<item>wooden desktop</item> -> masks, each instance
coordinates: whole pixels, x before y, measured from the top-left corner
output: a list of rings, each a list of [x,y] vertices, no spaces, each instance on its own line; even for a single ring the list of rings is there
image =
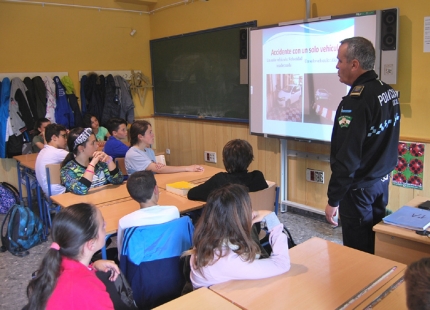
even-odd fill
[[[62,207],[67,207],[73,204],[80,203],[89,203],[97,205],[108,203],[116,200],[120,200],[126,198],[131,198],[126,188],[126,183],[122,183],[124,184],[116,185],[110,184],[90,189],[86,195],[78,195],[70,192],[62,194],[51,196],[51,200]]]
[[[204,171],[200,172],[185,172],[166,174],[155,174],[156,179],[158,187],[165,189],[167,184],[176,182],[181,181],[193,182],[197,184],[204,183],[208,179],[214,175],[220,172],[225,172],[225,170],[219,168],[203,165]]]
[[[120,219],[124,216],[140,209],[139,203],[129,197],[129,198],[119,200],[115,200],[102,204],[98,204],[97,206],[101,211],[105,221],[106,225],[106,232],[109,234],[115,233],[118,228],[118,223]],[[159,196],[159,205],[165,205],[176,206],[181,214],[194,210],[201,208],[204,204],[204,202],[188,200],[187,198],[171,193],[161,189]]]
[[[206,288],[201,288],[196,290],[153,309],[156,310],[194,310],[202,309],[209,310],[220,310],[218,309],[229,310],[240,309],[232,303],[210,290]]]
[[[321,309],[354,308],[380,289],[395,276],[404,272],[406,265],[343,246],[318,238],[313,238],[290,249],[291,267],[290,272],[274,277],[257,280],[237,280],[211,286],[210,289],[244,309]]]
[[[364,301],[355,308],[358,309],[372,309],[383,310],[387,309],[394,310],[402,310],[406,309],[406,290],[405,283],[403,280],[404,272],[401,272],[384,284],[382,287],[372,294]]]
[[[406,264],[409,264],[422,258],[430,256],[430,238],[426,236],[418,235],[415,231],[380,222],[372,228],[375,232],[375,255],[376,255]],[[416,207],[421,203],[430,199],[428,197],[417,196],[406,204],[407,206]]]
[[[73,204],[83,202],[98,205],[109,203],[113,201],[127,198],[131,198],[126,187],[126,183],[119,185],[114,185],[110,184],[90,189],[86,195],[78,195],[71,192],[53,196],[51,196],[52,201],[62,207],[66,207]],[[208,166],[203,166],[205,171],[199,172],[184,172],[168,174],[156,174],[154,175],[157,182],[157,186],[161,189],[166,189],[166,184],[181,181],[193,181],[197,183],[203,182],[218,172],[226,171],[221,169]],[[161,201],[160,204],[164,204]]]

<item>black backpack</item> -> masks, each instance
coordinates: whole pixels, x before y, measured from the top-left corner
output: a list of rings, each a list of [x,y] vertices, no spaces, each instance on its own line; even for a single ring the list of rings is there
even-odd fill
[[[29,249],[47,240],[43,224],[39,217],[36,215],[27,207],[17,204],[10,209],[5,217],[1,226],[1,241],[2,245],[0,249],[1,252],[9,251],[16,256],[22,257],[29,254],[28,248]]]
[[[269,255],[271,254],[272,250],[271,246],[269,242],[269,235],[268,232],[264,238],[260,240],[260,243],[264,248]],[[297,244],[295,243],[291,234],[287,227],[284,224],[283,233],[286,234],[288,237],[288,248],[291,249],[291,248],[296,246]]]
[[[105,272],[101,271],[97,271],[96,274],[99,279],[105,284],[106,290],[109,294],[112,301],[114,305],[114,310],[138,310],[134,299],[132,290],[124,274],[120,273],[117,278],[114,282],[110,281],[111,271]]]

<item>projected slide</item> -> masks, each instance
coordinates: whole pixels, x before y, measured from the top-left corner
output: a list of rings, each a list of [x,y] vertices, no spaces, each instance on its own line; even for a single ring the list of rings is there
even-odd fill
[[[367,37],[374,42],[375,38],[375,15],[359,17],[354,17],[309,23],[262,29],[251,32],[251,131],[255,128],[253,121],[260,122],[264,133],[326,141],[330,140],[336,110],[343,96],[348,93],[349,87],[339,82],[336,66],[337,62],[337,55],[341,40],[357,35],[357,26],[360,30],[359,33],[367,33]],[[260,116],[253,115],[256,111],[261,113]],[[261,111],[256,107],[261,104]]]

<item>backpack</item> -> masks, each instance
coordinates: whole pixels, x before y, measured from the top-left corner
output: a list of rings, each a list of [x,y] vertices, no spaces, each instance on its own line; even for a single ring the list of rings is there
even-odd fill
[[[284,225],[283,233],[287,235],[288,237],[288,246],[290,250],[293,247],[297,245],[294,241],[290,232],[286,226]]]
[[[265,234],[267,235],[262,239],[261,238],[260,243],[264,248],[269,255],[272,253],[272,248],[269,242],[269,234]],[[284,234],[288,236],[288,248],[291,249],[291,248],[296,246],[297,244],[295,243],[291,234],[287,227],[284,224],[283,233]]]
[[[16,204],[19,204],[19,193],[17,189],[12,185],[6,182],[0,182],[0,214],[6,214],[9,210],[11,208]]]
[[[97,276],[103,283],[106,287],[106,291],[108,292],[111,299],[114,305],[115,310],[119,309],[124,310],[138,310],[133,295],[132,289],[125,276],[122,272],[118,275],[117,279],[113,282],[109,280],[111,276],[111,271],[106,272],[102,271],[96,271]]]
[[[47,240],[44,231],[44,227],[42,222],[39,217],[34,214],[28,207],[16,204],[10,209],[5,217],[1,226],[1,239],[2,245],[0,249],[1,252],[9,251],[16,256],[22,257],[28,255],[29,253],[28,249],[41,243]],[[6,230],[4,228],[6,224]]]

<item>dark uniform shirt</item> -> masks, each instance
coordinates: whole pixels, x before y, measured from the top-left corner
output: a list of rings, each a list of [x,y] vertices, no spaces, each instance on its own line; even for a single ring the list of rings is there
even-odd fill
[[[344,97],[337,110],[332,134],[330,159],[332,174],[328,189],[329,206],[337,206],[349,189],[368,187],[392,171],[397,163],[400,126],[400,108],[397,93],[387,84],[379,80],[377,74],[371,70],[361,75],[352,85],[348,95]]]

